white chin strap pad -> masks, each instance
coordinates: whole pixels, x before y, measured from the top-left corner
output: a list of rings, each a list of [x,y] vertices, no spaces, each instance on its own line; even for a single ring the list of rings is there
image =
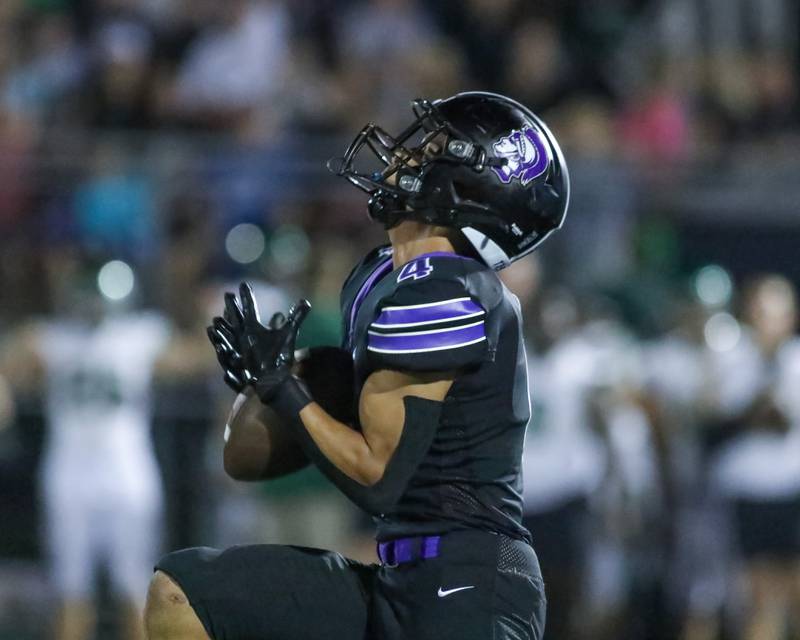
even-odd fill
[[[509,256],[492,240],[479,231],[471,227],[462,227],[462,232],[488,266],[495,270],[503,269],[511,263]]]

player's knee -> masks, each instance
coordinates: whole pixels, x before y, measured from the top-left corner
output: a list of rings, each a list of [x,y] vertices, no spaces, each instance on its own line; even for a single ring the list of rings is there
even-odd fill
[[[186,610],[191,609],[188,599],[182,589],[166,574],[160,571],[156,571],[149,586],[144,614],[145,627],[148,631],[148,636],[153,640],[158,640],[169,637],[172,627],[186,615]]]
[[[173,581],[168,575],[161,571],[156,571],[151,580],[148,592],[148,602],[159,608],[164,607],[184,606],[188,604],[188,599],[178,584]]]
[[[149,640],[169,640],[191,638],[195,640],[209,640],[208,636],[201,621],[194,611],[186,595],[179,585],[167,574],[161,571],[156,571],[151,581],[148,591],[144,617],[146,633]]]

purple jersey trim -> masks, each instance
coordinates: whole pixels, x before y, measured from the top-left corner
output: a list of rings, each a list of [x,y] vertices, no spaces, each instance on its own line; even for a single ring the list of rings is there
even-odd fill
[[[392,270],[392,259],[391,257],[384,262],[378,265],[372,273],[362,285],[351,306],[350,318],[348,330],[348,340],[352,346],[353,334],[355,327],[355,320],[359,309],[363,301],[377,281]]]
[[[441,322],[451,320],[456,320],[463,317],[483,312],[482,308],[470,298],[465,297],[420,305],[397,306],[385,307],[374,323],[379,327],[412,324],[422,324],[430,322]]]
[[[429,257],[439,257],[454,258],[458,258],[466,260],[470,260],[481,263],[470,256],[465,256],[457,253],[449,252],[437,251],[439,252],[433,252],[422,254],[409,261],[410,262],[424,258]]]
[[[478,342],[485,339],[485,330],[484,321],[463,327],[426,332],[418,332],[385,335],[370,333],[368,340],[368,350],[386,353],[406,353],[444,350],[450,348],[457,348]]]

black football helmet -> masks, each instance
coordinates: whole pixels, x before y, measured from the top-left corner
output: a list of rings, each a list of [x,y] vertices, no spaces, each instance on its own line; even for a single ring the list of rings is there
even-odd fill
[[[402,133],[394,137],[372,122],[365,126],[348,148],[344,156],[328,163],[329,169],[371,195],[368,206],[370,217],[391,228],[403,220],[415,220],[431,224],[459,228],[488,266],[501,269],[532,251],[564,223],[569,199],[569,178],[566,164],[558,144],[546,125],[526,107],[505,96],[483,92],[465,92],[446,99],[433,101],[419,99],[412,102],[415,119]],[[366,147],[372,154],[361,153]]]

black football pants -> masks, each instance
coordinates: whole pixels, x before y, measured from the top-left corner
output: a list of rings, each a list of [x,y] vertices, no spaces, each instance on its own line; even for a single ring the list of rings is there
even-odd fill
[[[332,552],[290,546],[262,545],[235,547],[222,551],[206,548],[187,549],[166,555],[155,568],[171,576],[182,588],[212,640],[541,640],[545,626],[545,597],[538,562],[529,544],[487,532],[461,531],[442,536],[439,556],[393,567],[357,563]]]

